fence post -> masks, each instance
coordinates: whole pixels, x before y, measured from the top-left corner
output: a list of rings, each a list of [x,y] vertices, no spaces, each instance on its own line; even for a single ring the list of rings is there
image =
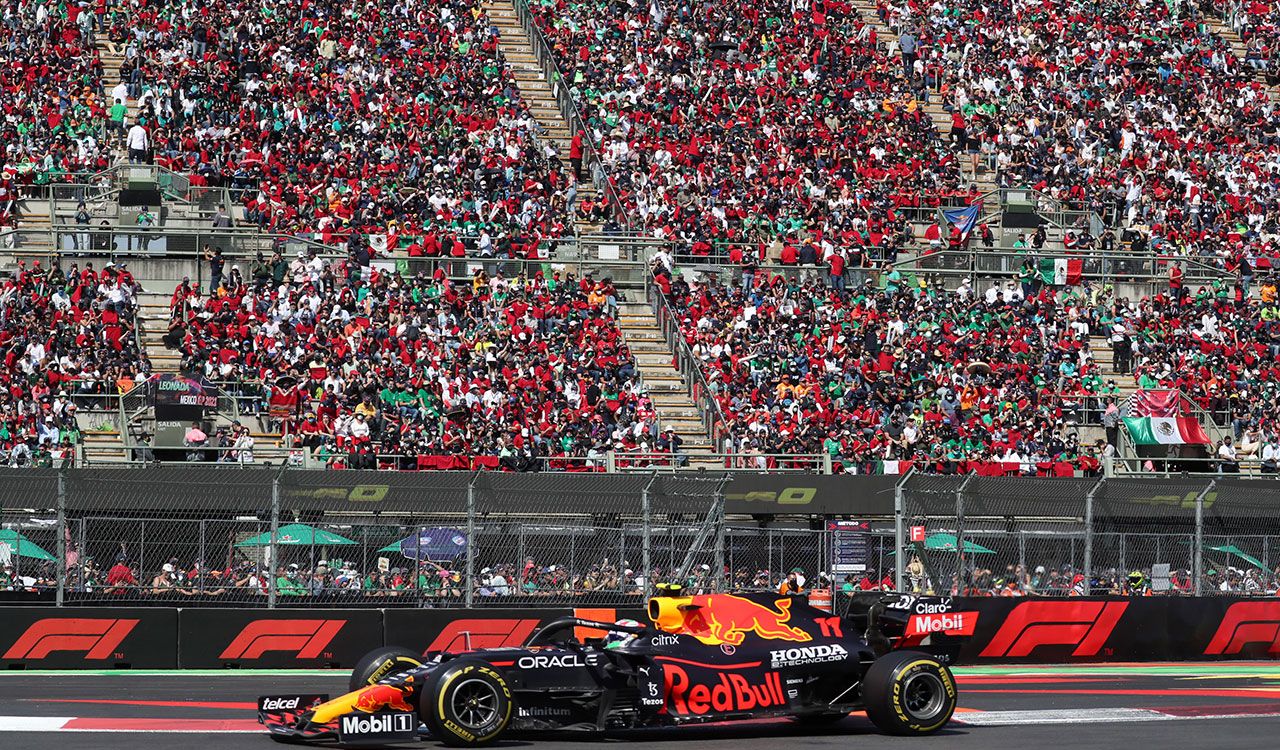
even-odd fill
[[[895,542],[894,567],[894,591],[902,591],[904,587],[905,553],[906,538],[905,533],[905,486],[916,471],[913,465],[907,473],[896,483],[894,492]]]
[[[1094,498],[1097,492],[1106,483],[1106,477],[1102,477],[1085,495],[1085,539],[1083,568],[1085,579],[1086,593],[1092,593],[1092,565],[1093,543]]]
[[[956,595],[962,595],[965,588],[965,576],[964,565],[965,561],[964,550],[964,506],[963,495],[969,483],[978,474],[974,472],[967,475],[965,479],[956,491],[955,499],[956,515],[956,543],[957,563],[955,589]]]
[[[650,490],[657,477],[657,472],[655,469],[641,492],[642,533],[642,554],[641,567],[644,586],[641,592],[646,601],[653,589],[651,555],[651,535],[652,531],[651,518],[651,507]]]
[[[1216,486],[1216,480],[1211,480],[1204,490],[1199,493],[1195,500],[1195,519],[1194,552],[1192,560],[1193,566],[1193,577],[1194,581],[1193,592],[1195,596],[1200,596],[1202,592],[1203,562],[1203,513],[1204,499]]]
[[[713,579],[715,592],[722,592],[726,590],[725,583],[725,537],[726,533],[725,520],[725,506],[724,489],[731,475],[726,472],[716,485],[715,490],[713,511],[715,515],[715,536],[714,559],[715,569]]]
[[[475,494],[475,484],[479,475],[478,471],[473,473],[468,482],[466,498],[467,518],[467,542],[465,563],[464,600],[465,606],[469,608],[473,606],[476,538],[475,537],[476,523]]]
[[[66,524],[66,469],[65,462],[59,468],[57,479],[57,497],[56,501],[57,529],[57,548],[55,565],[57,566],[56,585],[56,607],[64,606],[67,570],[67,547],[66,543],[68,531]]]
[[[267,577],[268,608],[275,609],[277,601],[277,586],[275,572],[278,562],[277,554],[278,550],[277,542],[279,533],[280,509],[280,480],[287,464],[275,475],[272,481],[270,523],[270,537],[267,558],[264,571]]]

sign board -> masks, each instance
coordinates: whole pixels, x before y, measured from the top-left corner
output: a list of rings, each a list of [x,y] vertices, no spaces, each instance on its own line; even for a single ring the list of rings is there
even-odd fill
[[[828,522],[830,546],[831,574],[836,575],[867,572],[868,567],[868,545],[870,529],[870,521],[841,520]]]

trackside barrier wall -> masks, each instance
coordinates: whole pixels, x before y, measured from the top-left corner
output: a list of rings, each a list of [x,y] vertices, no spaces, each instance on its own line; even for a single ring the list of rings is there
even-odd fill
[[[0,669],[223,668],[348,668],[366,651],[384,644],[429,651],[519,645],[546,622],[571,615],[602,621],[628,618],[643,620],[640,610],[627,608],[412,609],[274,610],[135,608],[73,608],[11,607],[0,620]],[[970,633],[959,663],[1267,659],[1280,659],[1280,599],[1138,597],[1012,598],[956,598],[947,612],[920,612],[907,625],[919,632],[949,630]]]

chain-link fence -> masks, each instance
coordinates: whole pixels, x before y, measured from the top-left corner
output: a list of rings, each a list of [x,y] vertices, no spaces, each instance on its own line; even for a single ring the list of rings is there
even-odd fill
[[[796,505],[739,501],[727,515],[724,478],[711,475],[654,475],[318,472],[299,470],[183,467],[144,470],[114,469],[6,472],[0,491],[0,602],[192,606],[511,606],[516,603],[606,605],[636,602],[661,582],[680,582],[694,591],[776,590],[791,578],[804,588],[861,589],[893,586],[938,594],[1067,596],[1093,594],[1275,594],[1280,576],[1280,527],[1271,483],[1238,479],[1043,479],[908,475],[898,484],[891,507],[876,489],[851,476],[848,513],[820,515]]]
[[[424,473],[394,477],[277,470],[232,471],[184,467],[175,471],[79,470],[31,478],[20,497],[0,489],[0,557],[8,564],[0,584],[0,601],[46,601],[69,604],[216,606],[463,606],[623,602],[637,601],[661,581],[683,581],[705,592],[728,587],[723,476],[638,476],[604,481],[593,475],[560,477],[553,496],[539,475]]]
[[[1275,594],[1280,583],[1280,527],[1275,516],[1276,498],[1272,483],[1243,480],[1160,479],[1060,480],[908,475],[899,485],[896,500],[904,557],[894,576],[903,588],[920,592],[1015,596]]]

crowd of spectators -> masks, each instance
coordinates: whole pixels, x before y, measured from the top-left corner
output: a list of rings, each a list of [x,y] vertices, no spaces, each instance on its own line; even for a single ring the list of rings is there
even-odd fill
[[[210,184],[232,185],[242,197],[248,219],[270,230],[300,234],[394,233],[406,239],[422,233],[563,236],[572,233],[566,221],[576,192],[574,180],[529,111],[498,48],[498,35],[475,0],[383,0],[355,5],[334,0],[213,1],[138,0],[118,7],[108,20],[108,33],[124,52],[123,85],[111,94],[135,101],[156,162]]]
[[[467,584],[460,563],[381,560],[364,566],[353,560],[336,559],[282,564],[271,570],[243,557],[220,566],[171,558],[152,573],[122,552],[110,566],[100,566],[92,556],[68,566],[67,591],[72,598],[158,599],[257,602],[265,600],[273,578],[277,599],[284,602],[380,599],[391,605],[398,598],[415,605],[421,600],[437,606],[461,606]],[[904,590],[916,594],[1015,597],[1068,597],[1092,595],[1135,596],[1187,596],[1194,593],[1194,580],[1189,569],[1171,567],[1157,579],[1150,564],[1132,569],[1100,568],[1091,576],[1073,565],[1007,563],[1003,568],[984,561],[969,566],[960,587],[945,555],[930,555],[927,561],[914,555],[904,568]],[[530,557],[522,563],[495,563],[478,568],[474,582],[474,599],[480,605],[502,599],[607,596],[639,597],[647,589],[643,570],[604,561],[572,568],[561,563],[540,564]],[[894,590],[892,571],[837,575],[819,571],[807,576],[803,566],[773,571],[763,567],[742,566],[724,570],[724,585],[730,590],[806,593],[817,590],[849,594]],[[1201,590],[1206,594],[1273,596],[1280,590],[1280,571],[1249,564],[1207,560]],[[53,563],[9,560],[0,566],[0,592],[52,590],[57,584]],[[690,592],[714,592],[716,583],[710,565],[695,566],[681,579],[677,569],[655,567],[650,574],[652,582],[679,582]]]
[[[1105,376],[1091,354],[1089,335],[1104,304],[1093,304],[1084,296],[1061,298],[1048,286],[1027,296],[1011,281],[977,295],[967,282],[954,292],[919,284],[893,270],[877,285],[869,279],[844,293],[824,277],[756,275],[743,284],[689,281],[679,274],[670,281],[668,295],[686,341],[701,366],[724,416],[725,452],[747,454],[829,454],[837,471],[873,473],[885,462],[909,462],[922,471],[1065,475],[1098,473],[1106,445],[1081,445],[1074,428],[1082,400],[1108,401],[1120,391],[1114,380]]]
[[[91,263],[73,264],[65,271],[58,265],[48,268],[35,259],[30,266],[19,260],[16,273],[0,284],[0,453],[9,466],[50,466],[72,457],[80,436],[76,415],[81,405],[95,405],[97,397],[128,391],[137,377],[150,369],[145,357],[140,354],[136,336],[136,283],[126,266],[109,264],[99,271]]]
[[[53,180],[62,173],[100,170],[109,164],[109,153],[101,139],[101,128],[105,113],[102,95],[102,69],[92,38],[93,15],[87,2],[52,2],[48,0],[14,0],[0,10],[0,87],[4,117],[0,121],[0,147],[4,148],[0,190],[0,227],[4,226],[21,185]]]
[[[784,245],[826,241],[879,259],[890,257],[911,238],[905,208],[936,205],[945,196],[971,193],[972,187],[961,176],[954,157],[919,104],[928,93],[875,45],[875,34],[848,2],[837,0],[665,4],[644,2],[537,0],[529,5],[553,48],[595,145],[636,229],[680,244],[694,256],[726,255],[735,243],[776,259]]]
[[[1001,186],[1036,188],[1076,209],[1091,210],[1120,227],[1141,233],[1144,247],[1161,254],[1193,256],[1232,266],[1280,255],[1280,114],[1251,68],[1198,16],[1194,5],[1148,0],[1137,2],[1078,0],[1035,0],[995,6],[973,0],[927,6],[910,0],[877,0],[879,16],[898,34],[905,66],[940,92],[940,100],[953,117],[950,139]]]
[[[1200,5],[1207,12],[1218,17],[1238,34],[1245,45],[1245,59],[1247,64],[1262,75],[1272,84],[1280,84],[1280,4],[1272,0],[1201,0]]]
[[[451,282],[441,269],[408,277],[383,269],[364,270],[354,263],[327,263],[313,255],[301,255],[287,264],[280,258],[258,261],[279,271],[250,283],[235,266],[210,296],[184,281],[175,292],[169,343],[183,352],[183,369],[217,384],[263,383],[272,416],[293,441],[333,468],[471,468],[475,460],[490,468],[601,468],[608,450],[657,452],[668,438],[659,433],[654,407],[639,385],[634,359],[622,338],[615,315],[618,294],[610,280],[549,270],[511,277],[478,269],[468,282]]]

